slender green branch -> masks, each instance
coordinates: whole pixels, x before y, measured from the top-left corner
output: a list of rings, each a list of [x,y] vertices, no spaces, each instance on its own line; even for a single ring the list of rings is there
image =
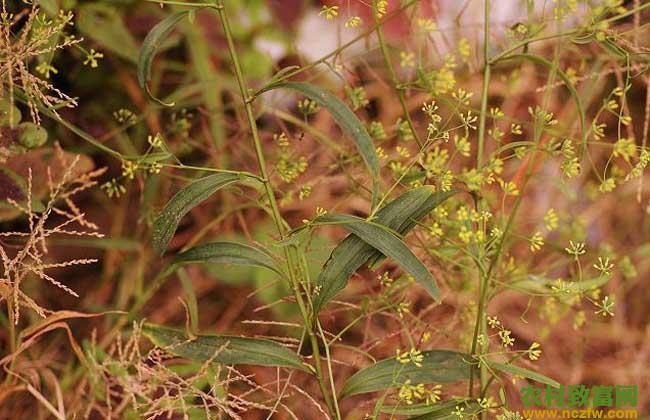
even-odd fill
[[[249,93],[237,53],[227,14],[222,0],[217,0],[216,7],[227,43],[246,114],[254,146],[259,169],[270,205],[273,221],[282,240],[286,236],[286,230],[268,174],[266,167],[266,162],[251,101],[249,99]],[[284,250],[288,268],[288,272],[294,295],[304,321],[313,354],[316,373],[320,388],[330,413],[335,418],[340,419],[333,402],[333,397],[330,393],[327,385],[324,380],[321,363],[317,336],[314,332],[310,316],[301,292],[300,280],[296,276],[296,271],[301,271],[296,259],[295,251],[286,246]]]
[[[485,127],[487,115],[487,107],[489,92],[489,87],[491,72],[491,66],[489,56],[490,4],[490,0],[484,0],[484,68],[479,127],[477,157],[477,170],[481,170],[483,164],[483,160],[485,137]],[[480,295],[471,348],[471,355],[477,355],[478,336],[484,331],[485,311],[488,282],[488,275],[482,272],[480,274]],[[474,375],[470,369],[469,393],[471,397],[473,394],[473,387]],[[480,379],[481,385],[484,385],[484,368],[480,369]]]
[[[384,39],[381,27],[381,21],[374,7],[372,12],[376,22],[376,32],[379,44],[386,67],[390,76],[392,85],[398,96],[402,111],[411,131],[419,146],[423,147],[423,142],[416,130],[406,103],[406,100],[404,90],[400,87],[400,83],[392,63],[386,43]]]
[[[480,113],[478,139],[477,162],[477,169],[481,170],[484,151],[485,135],[485,129],[487,114],[487,105],[489,97],[489,88],[491,72],[491,65],[489,57],[489,32],[490,28],[489,23],[490,0],[485,0],[484,31],[484,62],[483,85],[482,89]]]

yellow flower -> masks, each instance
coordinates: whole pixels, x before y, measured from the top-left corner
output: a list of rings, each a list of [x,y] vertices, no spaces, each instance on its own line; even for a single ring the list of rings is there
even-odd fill
[[[415,55],[413,52],[405,51],[401,51],[400,54],[400,65],[402,68],[413,67],[415,66]]]
[[[331,6],[323,5],[320,12],[319,11],[319,15],[323,15],[325,16],[327,20],[331,20],[337,16],[338,16],[338,11],[339,7],[337,6]]]
[[[98,66],[98,59],[102,58],[104,57],[103,53],[99,52],[98,53],[95,49],[91,49],[83,63],[85,65],[86,65],[90,64],[91,68],[97,68]]]
[[[544,244],[544,239],[541,233],[540,232],[536,232],[529,240],[530,244],[530,250],[533,252],[539,251]]]
[[[362,22],[362,19],[358,16],[351,16],[345,23],[345,27],[348,28],[355,28],[359,26]]]
[[[553,208],[549,208],[544,217],[544,222],[547,229],[547,230],[551,231],[556,230],[559,224],[559,218],[556,212]]]
[[[382,17],[387,13],[388,0],[378,0],[376,3],[375,8],[377,17],[381,18]]]
[[[528,356],[531,361],[535,361],[539,359],[540,357],[542,352],[540,344],[536,342],[533,342],[529,348],[528,351]]]

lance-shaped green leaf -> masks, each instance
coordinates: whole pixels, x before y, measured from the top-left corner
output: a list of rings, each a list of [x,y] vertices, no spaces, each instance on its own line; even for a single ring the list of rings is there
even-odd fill
[[[512,375],[530,379],[535,381],[541,383],[548,385],[554,388],[560,388],[560,383],[548,377],[528,369],[522,368],[511,364],[507,364],[490,361],[487,361],[488,366],[492,369],[507,373]]]
[[[314,298],[313,302],[316,313],[340,291],[345,287],[350,276],[364,264],[375,265],[384,258],[384,254],[355,234],[349,234],[333,251],[323,270],[319,275],[317,281],[319,292]],[[377,225],[381,225],[402,235],[406,234],[414,227],[417,222],[448,198],[457,192],[456,191],[442,192],[436,192],[432,186],[423,186],[406,192],[380,209],[377,213],[373,221]]]
[[[463,418],[475,418],[474,415],[479,413],[483,409],[476,400],[472,400],[463,402],[456,403],[452,400],[447,405],[446,402],[441,402],[432,406],[436,408],[432,411],[415,417],[410,417],[409,420],[458,420],[459,418],[458,414],[455,414],[459,407],[463,409],[462,413],[465,417]],[[455,403],[453,407],[451,403]]]
[[[142,330],[143,334],[147,337],[156,345],[175,355],[197,361],[203,361],[212,360],[218,363],[235,365],[239,364],[284,367],[297,369],[305,371],[310,371],[298,355],[282,345],[271,340],[223,335],[200,335],[191,339],[187,337],[184,331],[151,324],[145,324]]]
[[[382,406],[381,412],[385,414],[405,416],[416,416],[409,419],[412,420],[453,420],[458,420],[459,418],[456,414],[452,414],[458,406],[464,408],[463,414],[469,418],[474,413],[480,410],[480,406],[475,400],[459,399],[440,401],[433,404],[420,404],[393,406]]]
[[[141,47],[137,67],[137,73],[139,85],[147,93],[150,98],[163,105],[167,106],[171,106],[174,104],[166,104],[155,98],[151,93],[148,84],[151,77],[151,69],[153,60],[158,49],[166,37],[180,20],[190,13],[188,11],[181,11],[171,15],[164,19],[152,28],[145,38]]]
[[[78,16],[76,25],[80,32],[86,37],[91,39],[96,42],[105,50],[109,50],[113,53],[133,63],[136,59],[138,54],[138,49],[136,43],[128,29],[124,23],[122,15],[117,7],[108,2],[86,2],[85,4],[81,4],[77,10]]]
[[[175,232],[182,217],[186,214],[193,208],[208,198],[217,191],[224,187],[240,180],[240,175],[233,173],[220,173],[196,180],[175,194],[167,204],[154,223],[153,232],[153,247],[161,256],[166,249],[168,244]]]
[[[258,248],[236,242],[224,241],[220,241],[197,246],[179,254],[175,255],[171,261],[171,265],[175,266],[193,263],[218,263],[236,265],[260,267],[268,269],[282,276],[283,274],[273,257],[268,253]]]
[[[510,289],[532,294],[539,295],[556,296],[562,298],[570,299],[576,295],[601,287],[609,281],[609,276],[603,275],[594,278],[572,281],[567,281],[543,277],[535,275],[526,275],[521,279],[517,279],[512,282],[504,286]]]
[[[354,141],[358,151],[367,167],[372,178],[373,186],[373,208],[378,199],[379,187],[379,162],[375,147],[371,138],[363,124],[352,111],[343,101],[333,94],[322,89],[312,84],[297,82],[279,82],[270,84],[261,90],[258,94],[268,91],[283,88],[294,90],[305,96],[328,110],[343,132],[351,136]]]
[[[347,380],[341,393],[341,398],[358,394],[390,389],[399,387],[409,380],[414,384],[448,383],[466,380],[469,378],[471,366],[471,356],[459,352],[443,350],[422,351],[422,360],[419,367],[412,362],[403,363],[395,358],[385,359],[357,372]]]
[[[331,214],[326,214],[314,220],[314,224],[339,224],[368,244],[383,254],[392,258],[406,271],[414,277],[429,293],[434,299],[439,300],[440,298],[439,290],[432,275],[427,268],[413,253],[395,232],[382,225],[356,217],[347,215]]]

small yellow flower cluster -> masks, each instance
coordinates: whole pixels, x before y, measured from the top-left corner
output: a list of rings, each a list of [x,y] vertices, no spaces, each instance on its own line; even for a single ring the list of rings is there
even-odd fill
[[[650,152],[646,149],[642,149],[640,155],[639,161],[635,165],[628,175],[626,176],[626,180],[629,180],[633,178],[638,178],[642,176],[644,171],[650,162]]]
[[[419,17],[416,21],[417,25],[421,30],[423,32],[427,33],[435,31],[437,29],[437,25],[436,24],[432,19],[428,18],[423,18]]]
[[[414,135],[411,129],[407,120],[403,120],[400,116],[396,122],[396,128],[399,138],[404,141],[410,141],[414,139]]]
[[[405,301],[404,302],[400,302],[397,306],[396,310],[398,315],[400,319],[403,319],[404,315],[408,313],[410,313],[410,306],[409,302]]]
[[[147,139],[147,140],[151,147],[156,148],[162,148],[163,144],[163,140],[162,136],[158,133],[154,136],[149,135]]]
[[[118,110],[113,113],[114,118],[116,119],[118,123],[128,125],[132,125],[137,122],[137,118],[135,114],[131,111],[123,108]]]
[[[319,107],[318,103],[307,98],[305,98],[297,103],[297,107],[300,112],[305,116],[308,116],[314,114],[319,111]]]
[[[501,341],[503,346],[507,348],[508,347],[514,345],[515,339],[511,337],[511,331],[503,327],[503,326],[496,316],[492,317],[488,316],[487,321],[489,326],[494,329],[498,329],[498,335]]]
[[[549,209],[546,213],[543,220],[546,228],[549,232],[554,230],[558,228],[559,224],[559,217],[557,213],[553,208],[549,208]]]
[[[361,25],[362,21],[362,19],[358,16],[350,16],[344,24],[346,28],[355,28]]]
[[[118,198],[127,191],[123,185],[119,184],[117,180],[114,178],[109,181],[101,185],[101,189],[107,194],[110,199],[114,197]]]
[[[568,254],[572,255],[576,258],[586,253],[585,247],[585,243],[579,242],[575,242],[571,240],[569,242],[569,247],[566,247],[565,250]]]
[[[396,358],[398,362],[402,364],[406,364],[411,363],[418,367],[422,367],[422,363],[424,359],[424,357],[419,349],[412,348],[408,351],[402,352],[398,348],[396,351]]]
[[[505,196],[517,196],[519,195],[519,191],[517,185],[512,181],[505,181],[499,178],[498,182],[500,186],[503,191]]]
[[[407,379],[400,388],[398,395],[399,400],[409,405],[411,405],[415,403],[424,401],[427,405],[434,404],[440,400],[441,389],[441,385],[436,385],[432,388],[428,389],[422,384],[412,385],[411,379]]]
[[[533,342],[529,348],[528,351],[528,356],[531,361],[537,361],[540,357],[542,352],[541,347],[541,345],[537,342]]]
[[[371,137],[378,140],[382,140],[387,138],[387,136],[386,132],[382,123],[378,121],[372,121],[368,127],[368,131]]]
[[[458,48],[459,54],[462,58],[466,63],[471,53],[469,40],[466,38],[461,38],[458,42]]]
[[[339,12],[339,7],[335,5],[331,6],[323,5],[320,12],[319,11],[319,15],[324,15],[327,20],[331,20],[338,16]]]
[[[439,69],[435,69],[425,75],[426,82],[431,88],[431,93],[437,96],[448,93],[455,89],[456,85],[456,80],[454,70],[456,67],[455,57],[451,54],[447,54],[442,66]]]
[[[467,137],[463,137],[455,136],[454,139],[454,143],[457,150],[459,154],[465,157],[469,157],[471,152],[471,146],[469,141]]]
[[[311,195],[312,189],[312,187],[310,186],[301,186],[299,192],[299,199],[302,200],[306,199],[307,198]]]
[[[139,166],[138,162],[129,160],[122,160],[122,176],[130,180],[134,179],[136,173],[139,168]]]
[[[365,89],[361,86],[357,87],[346,86],[345,90],[349,98],[352,103],[352,107],[355,111],[361,108],[366,107],[369,103]]]
[[[567,139],[562,143],[561,152],[564,158],[564,159],[561,165],[561,169],[563,173],[567,178],[571,178],[576,176],[580,174],[581,168],[578,158],[576,155],[575,149],[571,140]]]
[[[533,252],[539,251],[542,247],[544,244],[544,238],[541,232],[537,232],[529,239],[530,245],[530,250]]]
[[[610,259],[608,258],[598,257],[598,263],[593,265],[594,268],[599,271],[603,275],[608,276],[611,274],[611,270],[614,268],[614,264],[610,263]]]
[[[394,281],[394,279],[390,276],[388,272],[385,272],[381,275],[377,277],[380,281],[381,286],[388,288],[392,286]]]
[[[594,312],[598,315],[602,315],[604,317],[610,316],[613,317],[614,315],[613,308],[615,303],[613,298],[608,297],[610,296],[605,296],[600,302],[596,303],[598,309]]]
[[[100,59],[104,57],[103,53],[99,52],[98,53],[95,49],[91,49],[90,52],[87,53],[86,58],[83,63],[85,65],[90,65],[91,68],[97,68],[98,66],[98,59]]]
[[[378,18],[382,18],[387,13],[388,1],[389,0],[377,0],[375,4],[375,12]]]
[[[58,70],[53,66],[49,62],[43,61],[36,67],[36,71],[47,79],[49,79],[50,78],[50,74],[58,74]]]
[[[411,68],[415,66],[415,55],[413,52],[407,51],[401,51],[400,54],[400,67],[405,68]]]
[[[468,92],[461,88],[458,89],[458,90],[452,93],[452,97],[457,100],[459,104],[467,106],[470,104],[471,99],[473,96],[473,92]]]
[[[297,158],[290,153],[290,145],[289,140],[285,133],[280,133],[273,136],[274,140],[278,146],[279,150],[279,159],[275,166],[276,171],[281,180],[286,183],[291,183],[301,174],[305,172],[308,166],[307,160],[303,155]]]
[[[637,152],[636,143],[633,138],[626,138],[624,139],[620,139],[614,144],[613,153],[613,157],[622,157],[626,162],[630,162],[631,158],[635,157]]]

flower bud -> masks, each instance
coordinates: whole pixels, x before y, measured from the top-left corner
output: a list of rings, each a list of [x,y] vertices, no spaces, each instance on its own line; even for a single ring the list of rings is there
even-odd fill
[[[31,122],[21,123],[18,127],[18,142],[23,146],[29,149],[31,149],[39,147],[46,143],[48,135],[46,130],[42,127],[35,124]]]
[[[0,126],[8,126],[12,127],[20,123],[22,116],[20,110],[16,107],[11,105],[10,101],[2,100],[0,103]]]

